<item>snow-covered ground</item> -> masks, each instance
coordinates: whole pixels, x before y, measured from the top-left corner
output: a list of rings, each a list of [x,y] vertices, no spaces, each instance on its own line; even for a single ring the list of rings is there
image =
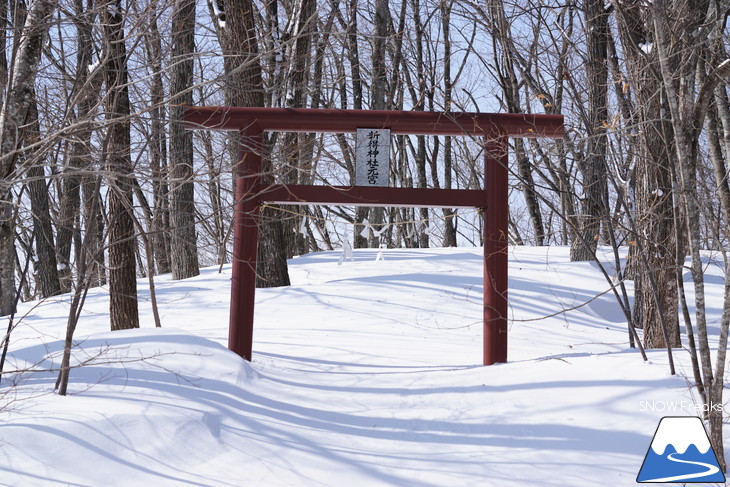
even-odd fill
[[[480,249],[387,250],[379,262],[374,251],[355,251],[355,261],[338,265],[339,251],[314,254],[291,260],[292,287],[258,290],[253,364],[226,350],[230,270],[207,269],[197,278],[172,283],[167,275],[156,280],[163,328],[154,328],[145,281],[140,281],[142,329],[109,333],[106,290],[91,289],[78,329],[75,360],[88,363],[71,371],[70,396],[54,395],[55,373],[35,372],[3,377],[0,387],[0,485],[14,486],[536,486],[632,486],[661,416],[689,414],[697,398],[683,376],[669,376],[665,351],[650,351],[648,364],[628,345],[625,319],[610,293],[590,300],[609,287],[593,263],[569,263],[567,248],[511,248],[509,364],[482,367],[482,262]],[[8,369],[57,367],[70,299],[63,297],[20,306],[21,323],[12,336]],[[709,263],[707,281],[711,328],[717,331],[722,295],[721,268]],[[686,351],[675,352],[680,373],[691,376]]]

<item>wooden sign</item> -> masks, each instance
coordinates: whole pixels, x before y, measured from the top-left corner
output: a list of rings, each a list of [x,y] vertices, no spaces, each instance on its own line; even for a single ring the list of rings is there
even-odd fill
[[[387,187],[388,183],[390,155],[390,129],[368,129],[358,128],[356,131],[356,149],[355,186],[364,186]]]

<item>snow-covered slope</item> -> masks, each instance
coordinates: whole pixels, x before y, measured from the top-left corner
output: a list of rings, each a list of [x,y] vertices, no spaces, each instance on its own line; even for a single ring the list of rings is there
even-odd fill
[[[591,300],[609,287],[593,263],[569,263],[567,248],[511,248],[510,263],[510,363],[481,367],[481,249],[387,250],[381,262],[372,251],[355,252],[355,261],[338,266],[339,252],[313,254],[290,261],[292,287],[258,290],[253,364],[246,363],[226,349],[230,270],[205,269],[200,277],[174,283],[164,276],[157,281],[163,328],[154,329],[146,291],[141,291],[143,329],[108,333],[107,297],[103,288],[90,291],[77,334],[76,362],[88,362],[71,372],[70,396],[54,395],[54,373],[36,372],[3,377],[0,398],[0,485],[17,486],[483,486],[632,486],[663,412],[660,405],[693,405],[694,398],[684,378],[669,376],[665,352],[649,351],[650,363],[643,363],[638,352],[628,347],[625,322],[610,293]],[[69,298],[63,297],[21,306],[22,320],[12,338],[8,369],[50,369],[58,364]],[[709,266],[708,299],[713,320],[719,319],[720,273]],[[689,375],[688,360],[679,352],[679,370]],[[564,314],[559,312],[589,302]]]

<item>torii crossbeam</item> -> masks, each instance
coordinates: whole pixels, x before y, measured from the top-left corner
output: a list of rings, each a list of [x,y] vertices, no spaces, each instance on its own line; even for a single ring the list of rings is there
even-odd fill
[[[186,129],[213,129],[239,132],[239,163],[237,169],[236,201],[229,334],[229,348],[250,362],[252,356],[259,208],[262,203],[374,206],[440,207],[445,208],[479,208],[483,210],[484,245],[483,364],[488,365],[507,361],[508,215],[508,137],[530,137],[563,138],[563,115],[545,115],[358,110],[214,107],[187,107],[184,115]],[[485,185],[481,190],[339,186],[274,185],[263,186],[260,182],[262,160],[259,148],[263,146],[263,132],[298,132],[353,133],[359,128],[388,128],[392,134],[423,135],[478,136],[484,140]]]

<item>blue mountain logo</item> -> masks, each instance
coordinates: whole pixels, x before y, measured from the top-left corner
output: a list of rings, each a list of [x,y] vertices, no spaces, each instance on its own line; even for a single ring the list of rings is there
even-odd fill
[[[636,480],[640,483],[709,483],[714,482],[725,483],[725,477],[719,466],[717,459],[701,420],[697,417],[686,416],[684,417],[665,417],[661,419]]]

